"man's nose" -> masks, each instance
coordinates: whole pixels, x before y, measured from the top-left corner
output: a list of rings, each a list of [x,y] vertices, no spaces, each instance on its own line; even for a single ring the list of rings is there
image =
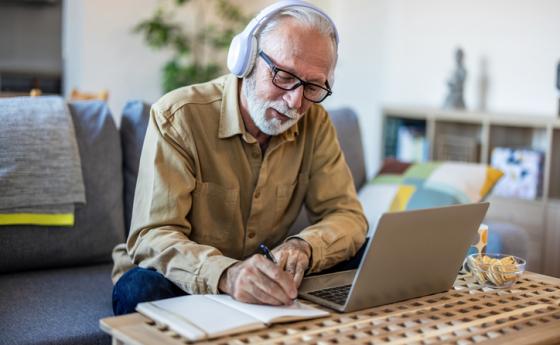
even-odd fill
[[[286,102],[291,109],[300,109],[302,105],[303,99],[303,92],[304,88],[302,84],[301,86],[296,88],[296,89],[290,91],[286,91],[284,97],[283,97]]]

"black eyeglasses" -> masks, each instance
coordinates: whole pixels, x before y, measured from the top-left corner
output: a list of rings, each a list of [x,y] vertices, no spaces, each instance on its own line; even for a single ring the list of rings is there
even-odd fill
[[[273,75],[272,82],[275,86],[283,90],[289,91],[294,90],[303,85],[303,97],[308,100],[315,103],[319,103],[332,94],[328,81],[325,82],[326,88],[316,84],[305,81],[294,74],[277,67],[272,61],[268,55],[261,50],[258,55],[264,60],[274,73]]]

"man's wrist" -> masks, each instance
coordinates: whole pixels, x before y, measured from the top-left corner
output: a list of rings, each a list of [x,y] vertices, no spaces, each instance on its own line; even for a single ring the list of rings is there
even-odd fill
[[[298,237],[293,237],[288,240],[289,241],[294,240],[300,242],[298,242],[301,247],[305,253],[308,259],[308,263],[310,266],[312,254],[312,248],[310,244],[306,241],[305,240]]]
[[[219,292],[227,294],[229,294],[228,277],[228,272],[231,267],[232,266],[230,266],[223,271],[218,283],[218,288]]]

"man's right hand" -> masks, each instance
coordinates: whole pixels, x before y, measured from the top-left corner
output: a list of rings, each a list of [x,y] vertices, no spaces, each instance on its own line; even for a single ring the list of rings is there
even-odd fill
[[[235,264],[227,269],[220,278],[219,285],[219,289],[223,292],[228,294],[238,301],[256,304],[283,305],[290,305],[297,296],[297,289],[292,276],[288,273],[281,269],[282,265],[277,265],[260,254],[257,254],[244,261]]]

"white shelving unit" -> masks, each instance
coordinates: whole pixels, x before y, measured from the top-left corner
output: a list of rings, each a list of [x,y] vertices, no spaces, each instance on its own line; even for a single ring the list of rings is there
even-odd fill
[[[414,127],[423,135],[429,147],[426,160],[459,160],[489,164],[492,151],[495,147],[528,148],[544,152],[543,177],[536,200],[531,200],[490,196],[491,206],[487,215],[488,219],[510,222],[523,227],[529,234],[528,270],[560,277],[560,119],[549,116],[525,116],[517,114],[504,114],[408,107],[384,107],[383,115],[382,157],[395,156],[397,143],[395,128],[401,125]]]

